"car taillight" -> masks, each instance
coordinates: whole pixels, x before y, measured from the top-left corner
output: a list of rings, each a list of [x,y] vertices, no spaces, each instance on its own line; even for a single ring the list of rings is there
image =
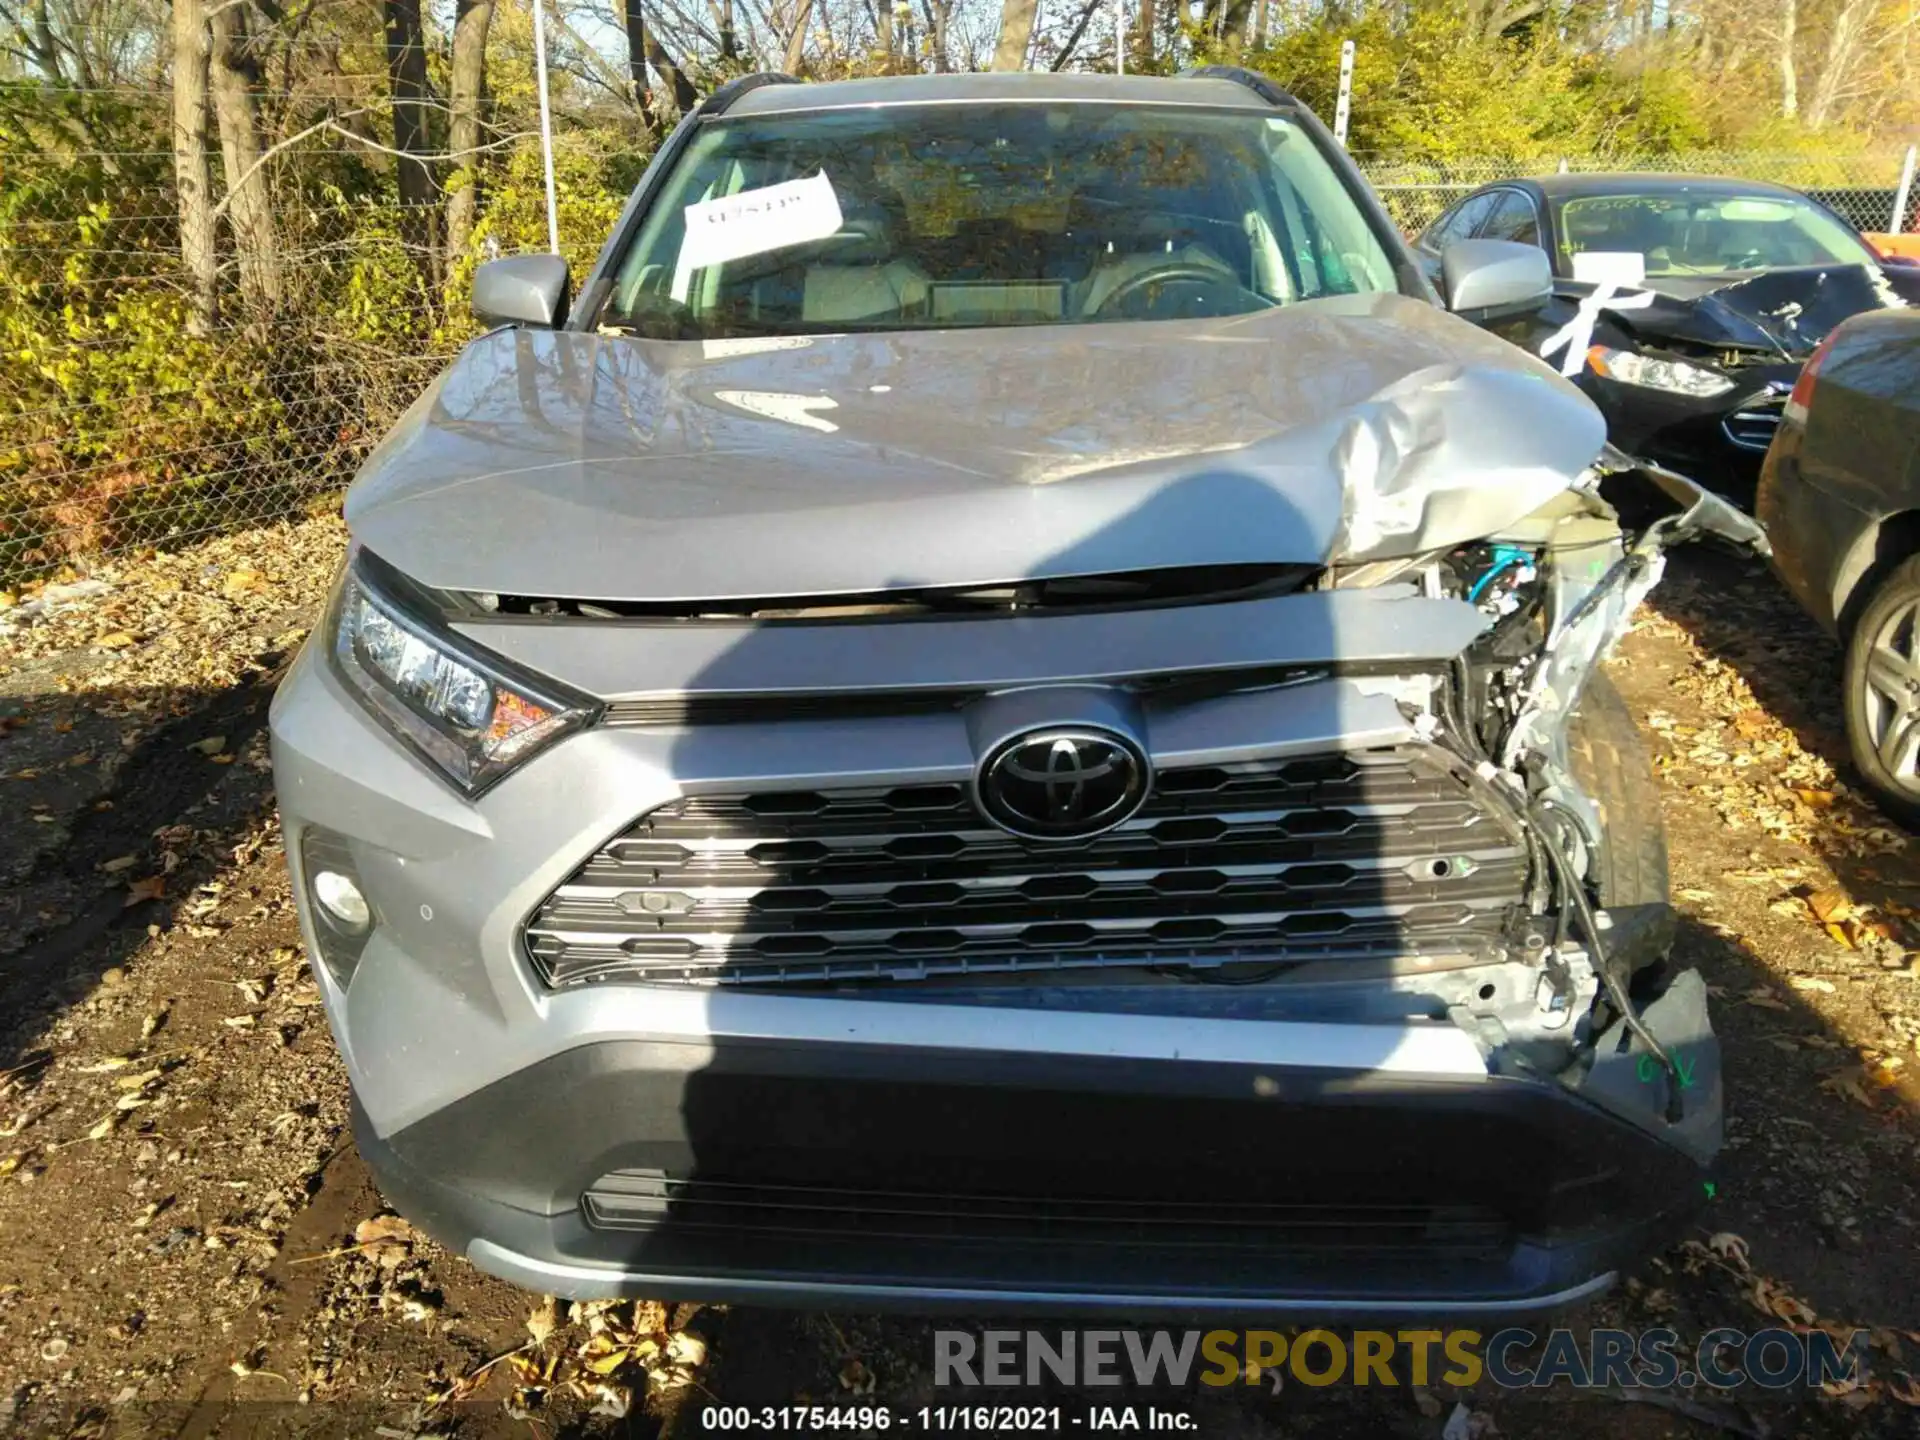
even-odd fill
[[[1815,386],[1818,371],[1834,344],[1836,333],[1830,333],[1819,344],[1804,366],[1791,391],[1784,407],[1784,416],[1797,425],[1804,425]]]

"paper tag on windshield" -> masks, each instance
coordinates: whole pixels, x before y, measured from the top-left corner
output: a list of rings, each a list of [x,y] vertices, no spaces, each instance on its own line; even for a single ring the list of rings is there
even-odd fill
[[[844,221],[838,199],[825,172],[815,176],[694,203],[685,207],[686,234],[678,264],[683,271],[701,268],[831,236],[839,231]]]
[[[1572,255],[1572,270],[1574,281],[1598,285],[1611,284],[1619,288],[1630,288],[1642,285],[1645,278],[1645,255],[1638,252],[1614,252],[1590,251]]]

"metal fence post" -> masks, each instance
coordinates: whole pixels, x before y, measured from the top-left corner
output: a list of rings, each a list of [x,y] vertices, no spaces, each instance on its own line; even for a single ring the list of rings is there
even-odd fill
[[[557,218],[557,206],[551,126],[545,30],[543,16],[544,0],[531,0],[534,36],[540,135],[544,176],[548,234],[551,253],[558,255],[560,251]]]
[[[1916,169],[1916,161],[1920,156],[1920,146],[1910,145],[1905,153],[1900,177],[1896,190],[1887,232],[1894,234],[1901,234]]]
[[[1337,141],[1344,149],[1348,134],[1355,55],[1355,41],[1347,40],[1342,44],[1338,96],[1332,130]]]

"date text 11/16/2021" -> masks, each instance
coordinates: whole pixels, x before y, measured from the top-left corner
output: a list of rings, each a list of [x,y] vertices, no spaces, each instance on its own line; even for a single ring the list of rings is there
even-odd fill
[[[975,1404],[926,1406],[899,1410],[883,1405],[706,1406],[701,1413],[701,1426],[707,1432],[804,1432],[842,1430],[858,1433],[893,1431],[1003,1433],[1011,1432],[1120,1431],[1193,1432],[1198,1428],[1194,1417],[1185,1411],[1154,1406],[1113,1405],[1091,1406],[1082,1414],[1055,1406]]]

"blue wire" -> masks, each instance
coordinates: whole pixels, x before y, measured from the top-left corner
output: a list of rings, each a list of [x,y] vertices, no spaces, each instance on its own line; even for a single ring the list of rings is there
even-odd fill
[[[1519,562],[1520,556],[1509,555],[1497,560],[1474,585],[1467,595],[1467,603],[1477,603],[1481,595],[1494,579],[1506,570]]]

